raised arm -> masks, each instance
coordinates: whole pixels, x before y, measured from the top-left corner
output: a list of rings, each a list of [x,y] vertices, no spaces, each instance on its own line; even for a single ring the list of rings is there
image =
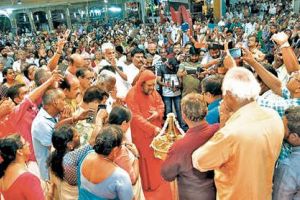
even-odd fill
[[[55,70],[57,67],[58,63],[63,51],[64,46],[67,41],[68,36],[69,38],[70,30],[67,30],[63,37],[64,38],[59,38],[58,42],[57,43],[57,49],[54,55],[49,62],[47,66],[50,70],[51,71]]]
[[[244,52],[243,59],[245,61],[254,68],[257,73],[265,84],[276,94],[280,96],[282,96],[282,84],[280,80],[275,76],[265,69],[261,64],[257,62],[249,50],[245,48],[243,48]]]
[[[32,102],[36,102],[44,93],[47,89],[55,83],[55,82],[60,81],[63,79],[62,75],[61,75],[56,71],[54,72],[53,72],[51,77],[45,82],[40,86],[38,87],[29,94],[29,98]]]
[[[276,42],[278,45],[282,53],[283,60],[286,67],[288,73],[291,74],[292,72],[300,70],[299,64],[295,53],[292,47],[291,48],[288,42],[288,36],[283,32],[279,33],[272,36],[272,40]]]

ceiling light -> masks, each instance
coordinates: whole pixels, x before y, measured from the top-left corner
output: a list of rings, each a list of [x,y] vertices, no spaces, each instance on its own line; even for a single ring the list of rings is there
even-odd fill
[[[17,4],[20,5],[22,4],[22,1],[21,0],[17,0]]]

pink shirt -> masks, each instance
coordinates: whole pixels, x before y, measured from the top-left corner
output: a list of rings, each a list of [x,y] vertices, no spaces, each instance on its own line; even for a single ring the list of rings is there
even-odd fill
[[[36,105],[27,97],[25,97],[23,101],[17,106],[16,106],[12,112],[3,119],[1,120],[0,125],[0,137],[4,137],[11,134],[18,133],[27,141],[30,143],[30,147],[31,153],[29,160],[34,161],[36,160],[34,154],[33,146],[32,144],[31,127],[33,120],[36,116],[38,112],[38,109]]]

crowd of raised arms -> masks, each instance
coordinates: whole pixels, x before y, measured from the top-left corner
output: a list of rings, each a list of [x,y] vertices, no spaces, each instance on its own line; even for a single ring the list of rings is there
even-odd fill
[[[291,1],[257,0],[252,3],[238,3],[229,7],[224,17],[218,20],[194,18],[192,26],[182,25],[168,17],[159,23],[142,24],[135,20],[122,20],[103,25],[85,23],[68,29],[62,24],[52,32],[24,33],[14,34],[10,32],[0,32],[0,199],[11,200],[42,200],[46,199],[65,200],[79,199],[158,200],[300,200],[300,16],[292,11]],[[173,144],[164,160],[156,158],[150,145],[155,136],[161,134],[167,113],[175,113],[178,124],[185,133],[184,137]]]

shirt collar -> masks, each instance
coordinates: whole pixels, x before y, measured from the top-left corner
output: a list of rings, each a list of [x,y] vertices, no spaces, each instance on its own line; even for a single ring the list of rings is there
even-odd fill
[[[292,147],[292,149],[295,153],[296,152],[300,153],[300,146],[294,146],[296,147]]]
[[[208,105],[208,108],[209,110],[215,107],[219,106],[220,102],[222,99],[223,98],[220,98],[213,101],[213,102]]]
[[[56,123],[56,118],[51,116],[43,107],[40,109],[40,115],[43,117],[52,121],[54,119]]]
[[[193,133],[198,133],[202,131],[202,130],[207,128],[209,125],[205,120],[204,122],[199,125],[192,128],[189,128],[187,132],[186,133],[187,135]]]

